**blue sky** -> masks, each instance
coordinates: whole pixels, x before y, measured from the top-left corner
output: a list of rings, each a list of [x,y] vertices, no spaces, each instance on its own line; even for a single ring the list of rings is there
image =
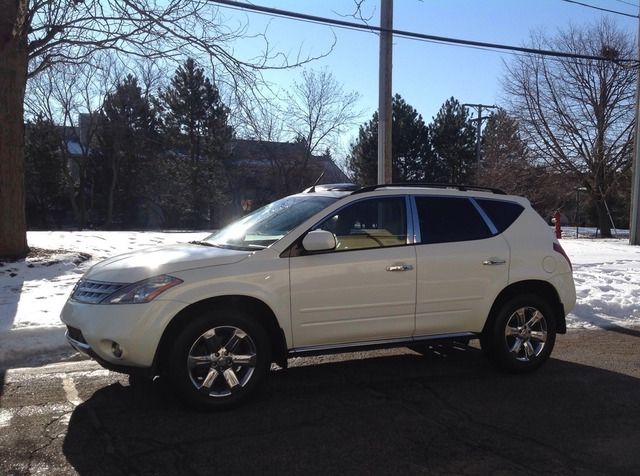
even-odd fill
[[[560,0],[394,0],[394,28],[443,36],[517,45],[526,44],[531,30],[541,30],[551,35],[571,24],[578,26],[595,22],[603,16],[608,16],[635,38],[638,26],[637,19],[605,13]],[[453,96],[465,103],[501,104],[501,81],[504,71],[504,63],[514,58],[508,54],[395,38],[393,60],[393,91],[399,93],[422,114],[428,123],[446,99]],[[359,91],[363,120],[368,120],[377,107],[378,55],[379,38],[373,33],[347,30],[257,14],[222,9],[226,17],[247,19],[250,25],[250,31],[262,31],[267,24],[269,41],[274,49],[295,55],[301,47],[303,53],[318,54],[327,50],[336,36],[337,42],[331,54],[311,64],[313,68],[328,68],[347,91]],[[333,18],[353,12],[355,3],[351,0],[254,0],[255,4]],[[593,5],[637,15],[637,0],[582,0]],[[299,69],[265,74],[268,79],[284,89],[300,76]],[[364,0],[364,12],[372,15],[371,24],[379,24],[379,0]],[[258,53],[255,42],[246,41],[237,43],[236,49],[243,56]]]

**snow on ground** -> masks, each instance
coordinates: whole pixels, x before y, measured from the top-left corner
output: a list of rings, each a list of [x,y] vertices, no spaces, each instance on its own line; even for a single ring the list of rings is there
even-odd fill
[[[640,247],[628,245],[628,240],[618,240],[562,239],[562,245],[572,261],[577,295],[577,304],[568,317],[568,327],[593,328],[611,327],[615,325],[629,327],[640,326]]]
[[[134,250],[161,245],[203,239],[209,233],[113,232],[72,232],[54,231],[50,232],[28,232],[29,247],[39,250],[56,250],[54,254],[37,252],[35,256],[16,262],[0,262],[0,368],[21,363],[38,362],[42,355],[68,350],[69,346],[64,337],[64,328],[59,318],[61,310],[73,287],[82,274],[94,264],[106,258]]]
[[[75,283],[88,268],[99,261],[118,254],[153,246],[203,239],[208,233],[152,232],[29,232],[28,239],[30,247],[45,250],[57,250],[53,253],[41,252],[19,262],[0,262],[0,368],[42,361],[44,355],[68,352],[69,347],[64,338],[64,328],[59,319],[60,312]],[[582,228],[578,231],[580,239],[575,239],[575,229],[564,228],[562,244],[572,261],[578,299],[577,305],[568,317],[568,327],[590,329],[617,326],[640,326],[640,247],[628,246],[628,233],[619,233],[620,239],[593,239],[595,230]]]

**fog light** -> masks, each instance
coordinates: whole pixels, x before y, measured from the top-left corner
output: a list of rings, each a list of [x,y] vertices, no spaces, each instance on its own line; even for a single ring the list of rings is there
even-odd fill
[[[120,345],[116,342],[113,342],[111,348],[112,353],[117,359],[121,358],[123,354],[123,350]]]

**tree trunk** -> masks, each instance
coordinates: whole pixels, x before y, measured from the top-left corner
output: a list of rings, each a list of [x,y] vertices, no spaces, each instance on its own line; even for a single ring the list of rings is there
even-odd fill
[[[612,236],[611,230],[610,221],[606,207],[604,203],[604,198],[600,198],[596,203],[597,214],[598,222],[598,226],[601,233],[601,237],[606,238],[611,238]]]
[[[19,258],[25,256],[29,250],[26,238],[26,222],[24,176],[24,130],[23,107],[27,74],[27,42],[25,21],[27,16],[27,0],[0,0],[0,10],[3,14],[0,18],[0,258]]]
[[[117,159],[114,157],[112,157],[111,169],[112,173],[111,181],[108,194],[107,213],[105,228],[111,228],[113,221],[113,214],[115,194],[116,187],[117,183],[118,173]]]
[[[81,230],[85,229],[87,226],[87,199],[86,195],[87,181],[87,168],[88,158],[87,154],[83,154],[81,161],[81,165],[79,169],[79,191],[78,195],[79,217],[79,223],[78,225]]]

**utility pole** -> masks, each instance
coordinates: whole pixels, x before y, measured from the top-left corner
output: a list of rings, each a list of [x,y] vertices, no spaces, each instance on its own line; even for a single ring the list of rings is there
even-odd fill
[[[490,116],[482,116],[482,112],[483,108],[488,109],[497,109],[497,106],[493,105],[475,104],[470,104],[466,103],[461,105],[464,107],[471,108],[475,108],[478,112],[478,117],[475,119],[471,119],[470,122],[476,122],[476,184],[479,184],[480,172],[481,150],[481,131],[482,121],[488,118]]]
[[[379,56],[379,98],[378,131],[378,184],[392,183],[392,40],[393,18],[393,0],[381,0],[381,26]]]
[[[637,67],[636,98],[636,109],[635,124],[636,128],[634,146],[634,156],[631,203],[630,232],[630,245],[640,246],[640,21],[639,19],[638,34],[638,44],[639,62]]]

